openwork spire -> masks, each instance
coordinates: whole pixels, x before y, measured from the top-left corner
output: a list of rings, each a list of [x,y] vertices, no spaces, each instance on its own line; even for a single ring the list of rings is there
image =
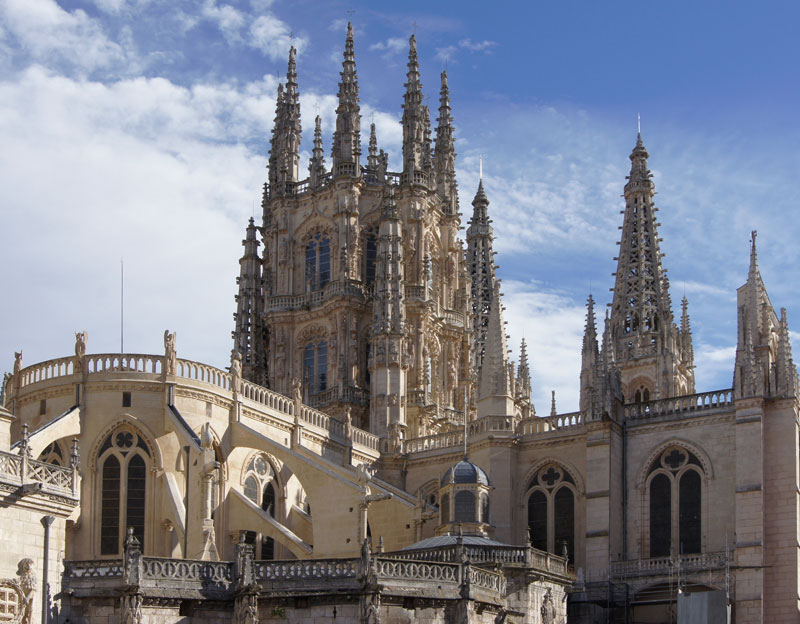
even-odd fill
[[[314,188],[319,186],[326,173],[324,154],[322,144],[321,119],[318,114],[315,119],[315,128],[312,155],[309,166],[310,187]]]
[[[437,191],[444,201],[445,213],[454,214],[458,212],[458,199],[455,172],[455,161],[456,155],[455,151],[448,81],[447,72],[443,71],[441,75],[441,86],[438,125],[436,131],[435,156],[435,172],[437,184]]]
[[[237,280],[238,292],[236,296],[237,310],[234,316],[235,328],[232,334],[234,341],[234,350],[242,354],[242,374],[246,379],[262,385],[266,384],[266,371],[264,367],[264,334],[262,318],[263,305],[261,265],[258,250],[260,244],[257,238],[258,231],[251,217],[246,232],[246,236],[242,243],[245,251],[240,261],[240,274]]]
[[[343,64],[339,86],[336,127],[333,138],[332,157],[332,169],[334,177],[345,176],[357,177],[360,173],[360,157],[361,153],[360,130],[360,112],[358,82],[356,71],[352,24],[348,22]]]
[[[473,203],[473,215],[469,223],[466,236],[467,246],[467,265],[472,284],[472,325],[474,333],[473,354],[475,367],[479,370],[484,361],[486,334],[496,278],[492,247],[493,232],[488,215],[489,201],[484,191],[481,179]]]
[[[479,392],[478,396],[479,404],[484,399],[495,397],[511,397],[513,394],[505,330],[500,299],[499,284],[495,282],[494,290],[489,312],[486,330],[485,351],[483,364],[479,372]]]
[[[637,388],[626,388],[626,400],[638,395],[661,399],[695,390],[692,372],[681,360],[678,330],[674,325],[666,271],[663,267],[653,201],[655,191],[647,161],[649,156],[639,133],[636,144],[630,156],[631,168],[624,194],[626,202],[611,313],[611,328],[618,364],[623,377],[623,386],[636,379]],[[672,371],[667,376],[658,371]]]
[[[531,375],[529,366],[526,342],[523,337],[520,344],[519,363],[516,376],[516,396],[518,400],[530,402],[532,392]]]

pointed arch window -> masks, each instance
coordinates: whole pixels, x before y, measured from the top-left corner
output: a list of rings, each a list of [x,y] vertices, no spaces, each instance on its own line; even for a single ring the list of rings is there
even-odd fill
[[[702,466],[697,457],[687,449],[679,446],[671,446],[662,452],[649,468],[647,487],[649,518],[649,557],[665,557],[683,554],[692,554],[702,552],[702,483],[704,474]]]
[[[327,234],[318,232],[311,237],[306,246],[305,257],[305,277],[306,287],[308,291],[312,291],[320,289],[329,283],[331,274],[330,249],[330,240]]]
[[[371,286],[375,282],[376,272],[377,246],[377,237],[374,231],[366,235],[364,246],[364,282],[367,286]]]
[[[266,455],[258,454],[251,458],[246,467],[243,485],[245,496],[258,506],[271,518],[276,518],[278,509],[277,483],[275,479],[276,471]],[[275,556],[275,543],[273,537],[248,530],[246,534],[246,542],[254,546],[256,558],[260,560],[273,560]]]
[[[576,491],[574,478],[561,466],[556,464],[547,464],[537,471],[531,480],[527,492],[528,528],[532,546],[561,556],[566,548],[570,562],[574,562],[576,536],[575,529],[575,497]]]
[[[303,353],[303,379],[304,385],[309,397],[324,392],[327,388],[327,372],[328,368],[327,343],[324,339],[317,342],[309,342],[305,347]]]
[[[147,443],[134,429],[127,427],[121,427],[109,435],[101,446],[97,458],[98,472],[100,476],[100,512],[99,517],[100,555],[120,555],[125,532],[132,527],[134,535],[145,549],[148,483],[148,469],[151,463],[151,453]]]

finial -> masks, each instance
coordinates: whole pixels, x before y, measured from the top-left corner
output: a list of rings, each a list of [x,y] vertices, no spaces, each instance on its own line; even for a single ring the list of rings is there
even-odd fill
[[[551,390],[551,416],[555,416],[557,415],[556,402],[555,394],[555,390]]]
[[[480,154],[479,157],[479,181],[482,182],[483,172],[483,161],[482,154]]]
[[[637,114],[637,132],[640,136],[641,134],[641,116],[638,112]]]

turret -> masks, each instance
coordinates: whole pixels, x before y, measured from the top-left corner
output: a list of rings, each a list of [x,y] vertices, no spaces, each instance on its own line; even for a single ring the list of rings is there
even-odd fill
[[[694,380],[690,363],[683,362],[678,327],[674,325],[669,294],[669,284],[662,263],[653,198],[655,192],[647,162],[649,156],[639,133],[636,144],[630,156],[631,168],[624,194],[626,203],[618,261],[611,314],[611,329],[626,402],[635,402],[680,395],[694,392]]]
[[[361,150],[359,93],[354,51],[353,32],[352,24],[348,23],[342,72],[340,74],[336,127],[333,138],[332,155],[332,172],[334,177],[346,176],[359,177],[361,168],[360,161]]]
[[[371,349],[370,375],[371,385],[370,425],[372,432],[381,437],[401,438],[405,435],[406,375],[409,362],[406,351],[406,308],[404,298],[404,269],[402,227],[394,196],[394,187],[390,185],[382,213],[377,244],[374,314],[370,341]]]
[[[441,85],[439,115],[436,136],[434,163],[437,191],[444,203],[444,213],[449,214],[454,214],[458,212],[458,199],[455,172],[455,161],[456,155],[454,147],[454,142],[447,72],[443,71],[441,75]]]
[[[466,235],[467,249],[467,267],[470,274],[472,290],[472,325],[474,334],[473,349],[474,366],[477,370],[483,365],[487,327],[496,276],[492,250],[493,232],[488,215],[489,200],[485,194],[481,178],[473,203],[473,215],[470,220]]]
[[[264,352],[264,331],[262,318],[263,306],[261,263],[258,252],[257,229],[251,217],[246,232],[246,237],[242,242],[245,250],[240,262],[240,274],[237,279],[238,293],[235,298],[238,311],[234,314],[235,328],[232,334],[234,341],[234,351],[238,351],[242,356],[242,374],[244,378],[262,385],[266,385],[266,374]]]

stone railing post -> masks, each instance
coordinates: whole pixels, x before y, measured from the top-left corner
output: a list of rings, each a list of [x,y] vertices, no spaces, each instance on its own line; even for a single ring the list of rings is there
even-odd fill
[[[253,546],[245,542],[245,533],[241,532],[239,536],[239,540],[235,548],[236,553],[235,566],[236,586],[238,590],[250,587],[255,584],[254,555],[254,551]]]
[[[79,464],[79,453],[78,438],[73,436],[72,445],[72,449],[70,459],[70,464],[72,471],[72,493],[74,498],[77,498],[79,489],[78,484],[79,476],[79,472],[78,468]]]
[[[25,483],[29,470],[29,463],[32,459],[31,449],[29,445],[28,424],[22,424],[22,434],[19,446],[18,453],[21,457],[20,468],[20,477],[21,483]]]
[[[143,572],[142,567],[142,561],[141,546],[139,540],[135,537],[133,527],[128,527],[124,547],[123,578],[123,583],[131,589],[138,590],[141,580]]]

